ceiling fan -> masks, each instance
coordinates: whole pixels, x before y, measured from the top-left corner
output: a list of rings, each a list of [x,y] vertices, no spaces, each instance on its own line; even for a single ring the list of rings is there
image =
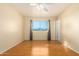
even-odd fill
[[[47,5],[43,3],[44,4],[38,3],[30,3],[29,5],[37,8],[38,9],[43,10],[47,12],[48,12],[48,10],[46,6],[47,6]]]

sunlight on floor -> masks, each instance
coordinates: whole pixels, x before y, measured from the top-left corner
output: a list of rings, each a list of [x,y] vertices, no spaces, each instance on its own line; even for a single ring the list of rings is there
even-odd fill
[[[37,55],[44,56],[48,55],[48,47],[46,46],[38,46],[40,47],[36,46],[32,48],[32,55],[35,56],[39,56]]]

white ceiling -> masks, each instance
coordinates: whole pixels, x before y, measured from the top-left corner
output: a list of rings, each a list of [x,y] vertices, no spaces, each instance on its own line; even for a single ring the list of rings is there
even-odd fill
[[[49,3],[45,4],[42,4],[46,6],[44,7],[48,9],[48,11],[47,12],[41,9],[40,10],[33,6],[31,6],[27,3],[17,3],[15,4],[11,4],[22,14],[24,15],[22,16],[26,16],[37,17],[44,17],[57,16],[62,12],[63,12],[63,10],[70,4],[64,3],[54,3],[50,4],[52,3],[48,4]]]

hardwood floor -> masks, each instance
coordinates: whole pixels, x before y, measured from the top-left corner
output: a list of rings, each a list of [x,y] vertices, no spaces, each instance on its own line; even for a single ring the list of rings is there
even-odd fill
[[[21,43],[15,47],[14,47],[2,54],[0,55],[3,56],[79,56],[79,54],[76,53],[68,48],[64,47],[63,44],[57,41],[25,41]]]

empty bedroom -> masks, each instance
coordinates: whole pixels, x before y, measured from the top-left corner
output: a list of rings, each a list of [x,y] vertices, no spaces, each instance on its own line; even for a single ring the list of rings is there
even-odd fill
[[[79,3],[0,3],[0,56],[79,56],[79,35],[78,37],[79,33]]]

